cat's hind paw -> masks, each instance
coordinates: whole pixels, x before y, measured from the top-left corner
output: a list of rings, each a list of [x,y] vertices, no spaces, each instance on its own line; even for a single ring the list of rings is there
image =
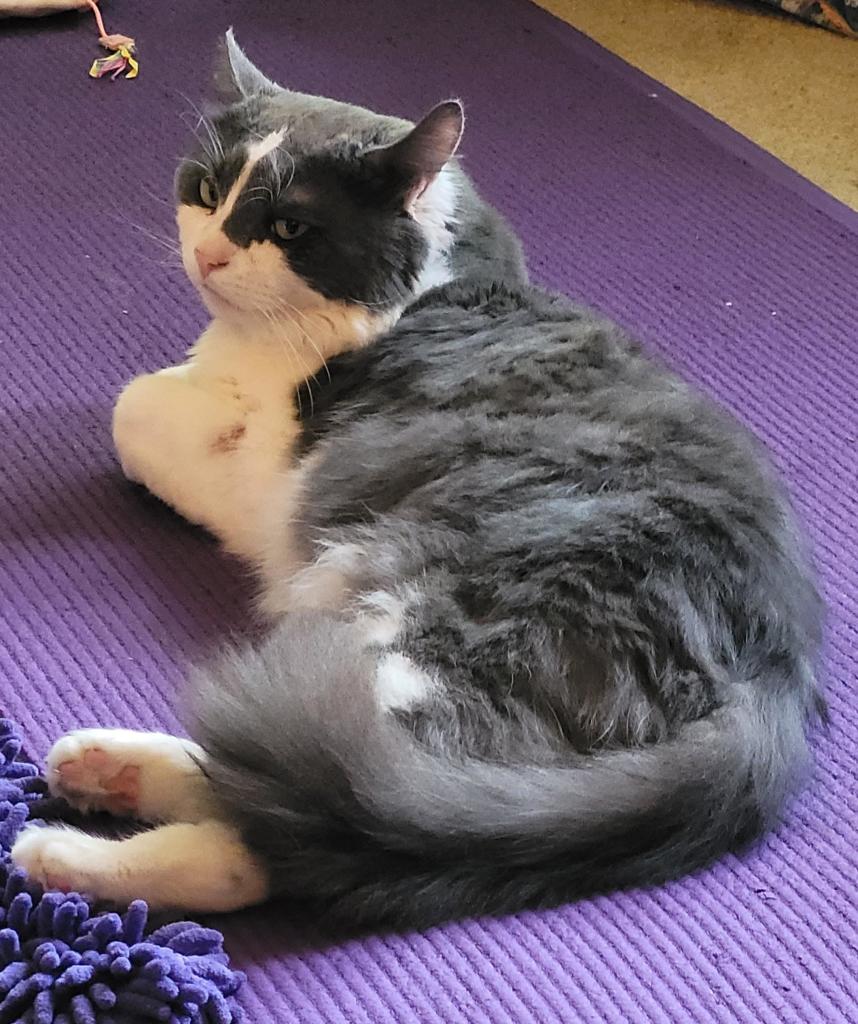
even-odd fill
[[[129,758],[128,744],[122,742],[121,730],[82,730],[62,737],[50,751],[47,761],[47,780],[51,794],[64,798],[70,805],[83,812],[105,811],[117,815],[139,816],[141,766]]]
[[[101,811],[148,821],[195,820],[206,812],[205,801],[206,781],[199,768],[202,752],[188,741],[168,735],[120,729],[86,729],[67,734],[55,743],[47,758],[47,782],[52,794],[63,798],[76,809],[87,813]]]
[[[12,848],[11,857],[14,864],[24,869],[31,880],[46,889],[64,892],[76,892],[98,897],[96,881],[91,869],[96,867],[100,847],[104,841],[73,829],[62,827],[28,827],[22,832]]]

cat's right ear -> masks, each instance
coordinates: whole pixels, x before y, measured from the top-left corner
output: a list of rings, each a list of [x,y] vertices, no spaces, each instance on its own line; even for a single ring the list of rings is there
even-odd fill
[[[235,40],[233,29],[229,28],[220,44],[215,73],[215,86],[218,97],[224,103],[234,103],[255,95],[272,95],[282,90],[280,86],[268,79],[250,60]]]

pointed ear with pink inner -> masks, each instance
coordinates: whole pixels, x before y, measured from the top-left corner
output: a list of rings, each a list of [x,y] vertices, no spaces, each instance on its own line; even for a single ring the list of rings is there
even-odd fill
[[[407,211],[411,209],[457,151],[464,130],[464,110],[459,100],[450,100],[437,105],[404,137],[391,145],[370,151],[365,158],[381,174],[390,181],[391,192],[398,203]]]

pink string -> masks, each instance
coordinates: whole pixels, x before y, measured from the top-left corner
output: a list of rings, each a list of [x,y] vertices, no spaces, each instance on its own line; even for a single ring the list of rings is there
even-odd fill
[[[96,20],[100,35],[100,37],[106,37],[107,35],[106,29],[98,6],[96,0],[86,0],[94,15]]]

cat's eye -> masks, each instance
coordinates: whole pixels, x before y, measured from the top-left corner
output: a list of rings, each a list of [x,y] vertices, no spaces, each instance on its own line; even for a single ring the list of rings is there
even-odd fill
[[[219,198],[219,193],[217,185],[214,179],[210,177],[205,177],[200,181],[199,190],[200,201],[206,206],[212,209],[218,206]]]
[[[308,229],[309,225],[293,219],[278,219],[273,222],[272,226],[272,230],[275,235],[282,240],[287,241],[296,238],[305,233]]]

